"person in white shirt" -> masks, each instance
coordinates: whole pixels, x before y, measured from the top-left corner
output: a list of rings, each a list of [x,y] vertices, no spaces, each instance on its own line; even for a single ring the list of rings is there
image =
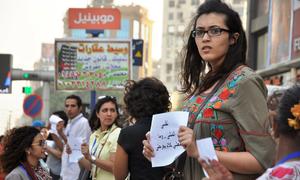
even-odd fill
[[[65,98],[65,111],[69,119],[67,126],[64,132],[58,130],[58,132],[64,141],[64,148],[62,156],[62,160],[61,177],[64,180],[77,180],[80,173],[80,169],[78,161],[82,156],[80,149],[80,144],[84,142],[88,142],[91,134],[91,129],[87,119],[83,115],[81,112],[82,108],[82,101],[80,97],[75,95],[71,95]],[[79,143],[79,148],[76,148]],[[76,142],[80,140],[82,142]]]

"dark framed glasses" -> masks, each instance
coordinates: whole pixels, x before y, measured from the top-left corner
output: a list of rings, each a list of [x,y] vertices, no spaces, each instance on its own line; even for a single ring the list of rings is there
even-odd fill
[[[218,27],[213,27],[207,30],[201,29],[199,29],[193,30],[191,33],[193,38],[203,38],[206,33],[207,33],[209,37],[221,36],[219,35],[221,35],[223,31],[230,33],[231,31],[227,29],[225,29]]]

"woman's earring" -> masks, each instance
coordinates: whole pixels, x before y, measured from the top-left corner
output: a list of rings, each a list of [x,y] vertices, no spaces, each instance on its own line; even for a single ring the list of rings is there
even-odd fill
[[[29,156],[31,154],[30,151],[26,151]]]

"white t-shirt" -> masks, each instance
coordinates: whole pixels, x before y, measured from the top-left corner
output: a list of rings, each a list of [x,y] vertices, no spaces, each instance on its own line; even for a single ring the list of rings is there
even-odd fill
[[[81,114],[77,115],[74,119],[70,120],[65,130],[65,133],[68,139],[71,137],[75,138],[79,137],[83,139],[85,142],[89,142],[89,138],[91,134],[91,129],[89,125],[88,120]],[[78,162],[77,163],[71,162],[69,160],[69,156],[66,152],[66,147],[65,147],[62,155],[62,159],[61,176],[63,180],[77,180],[80,173],[80,168]]]

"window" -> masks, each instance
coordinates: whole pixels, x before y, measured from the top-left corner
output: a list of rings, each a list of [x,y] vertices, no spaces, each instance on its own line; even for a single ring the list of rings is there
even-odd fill
[[[183,32],[185,30],[185,26],[183,25],[179,25],[178,28],[178,32]]]
[[[178,3],[181,4],[185,4],[187,2],[184,0],[179,0]]]
[[[175,1],[171,0],[170,2],[169,0],[169,7],[172,8],[170,7],[175,7]]]
[[[239,4],[243,2],[243,0],[233,0],[233,4]]]
[[[172,70],[172,64],[171,63],[167,63],[166,66],[167,64],[166,69],[167,74],[169,74]]]
[[[174,33],[175,31],[175,26],[173,25],[169,25],[168,28],[168,33]]]
[[[257,43],[257,53],[256,57],[257,61],[257,69],[262,69],[266,68],[267,64],[267,54],[268,38],[268,34],[267,32],[263,34],[259,36],[258,35],[257,41],[258,45]]]
[[[167,76],[166,80],[167,82],[171,82],[172,81],[172,77],[171,76]]]
[[[183,12],[178,12],[177,15],[177,19],[181,19],[179,20],[183,19]]]
[[[191,5],[198,5],[199,3],[199,1],[197,0],[191,0]]]
[[[167,19],[172,20],[173,20],[174,16],[173,18],[173,13],[169,13],[169,18]]]

